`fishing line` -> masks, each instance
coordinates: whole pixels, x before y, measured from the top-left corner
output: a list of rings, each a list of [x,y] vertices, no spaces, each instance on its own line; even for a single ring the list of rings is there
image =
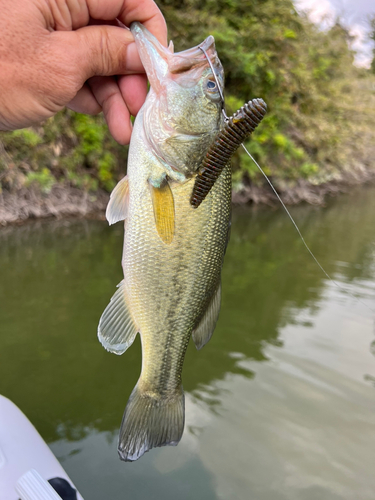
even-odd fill
[[[251,135],[264,117],[267,110],[267,104],[261,99],[254,99],[245,104],[230,117],[226,116],[224,96],[213,65],[207,53],[203,47],[199,47],[202,51],[209,64],[213,76],[216,82],[216,88],[220,96],[220,100],[221,110],[224,117],[224,124],[220,129],[207,151],[197,172],[190,200],[191,206],[196,209],[199,207],[210,191],[223,170],[230,161],[231,158],[240,145]]]
[[[347,289],[336,282],[325,270],[319,262],[307,244],[301,232],[289,211],[279,195],[268,177],[260,166],[247,149],[242,142],[241,145],[245,151],[260,171],[273,191],[291,221],[302,241],[305,247],[313,259],[320,269],[324,274],[337,288],[346,293],[366,307],[372,312],[375,313],[375,309],[373,309]]]
[[[374,314],[375,310],[369,306],[345,287],[342,286],[338,283],[326,272],[313,253],[306,242],[301,232],[289,211],[274,187],[270,180],[261,167],[247,149],[243,143],[240,143],[242,147],[257,167],[264,177],[279,201],[291,221],[303,243],[308,252],[325,276],[341,291],[347,294],[366,307]],[[201,47],[199,47],[204,54],[209,64],[218,88],[222,102],[222,111],[226,124],[230,120],[227,115],[224,108],[225,103],[224,96],[212,63],[206,51]]]
[[[204,54],[208,62],[214,77],[221,98],[222,106],[222,113],[224,117],[224,121],[227,122],[229,119],[226,113],[224,108],[225,102],[223,93],[219,82],[215,71],[212,63],[206,51],[203,47],[199,46],[199,48]]]

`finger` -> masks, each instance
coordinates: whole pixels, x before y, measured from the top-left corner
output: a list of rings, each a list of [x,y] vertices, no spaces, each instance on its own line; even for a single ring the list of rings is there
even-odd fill
[[[138,74],[134,75],[127,75],[118,77],[118,84],[124,101],[132,116],[136,116],[144,102],[147,94],[147,77],[143,74]]]
[[[101,112],[103,110],[95,98],[89,86],[86,83],[78,92],[76,95],[67,105],[68,108],[74,111],[91,115],[95,115]]]
[[[107,0],[106,2],[95,0],[86,0],[90,15],[93,19],[112,20],[117,18],[128,27],[133,21],[137,21],[143,24],[163,45],[167,46],[167,27],[163,16],[156,3],[152,0]]]
[[[132,125],[130,119],[130,113],[125,103],[116,80],[114,78],[104,77],[94,77],[87,81],[97,101],[102,108],[107,123],[110,131],[115,140],[121,144],[129,144],[132,130]]]
[[[109,76],[117,74],[138,73],[144,72],[133,37],[129,30],[123,29],[118,27],[101,25],[102,26],[88,26],[70,33],[64,32],[56,32],[52,34],[59,43],[64,43],[65,57],[70,62],[69,66],[73,68],[80,80],[86,81],[90,77],[98,75],[103,76]],[[58,36],[61,40],[57,40]]]
[[[117,16],[122,23],[129,27],[132,22],[137,21],[141,23],[165,46],[167,46],[167,28],[165,20],[160,10],[154,2],[150,0],[129,0],[124,2],[124,7],[120,15]]]
[[[129,27],[133,21],[141,22],[163,45],[167,46],[167,30],[165,21],[161,12],[153,0],[108,0],[104,1],[94,0],[75,0],[66,2],[69,15],[64,16],[70,19],[61,26],[69,25],[76,29],[81,28],[87,25],[89,18],[93,19],[107,21],[112,21],[117,18],[124,24]],[[62,15],[57,9],[57,14]],[[61,29],[67,29],[66,27]]]

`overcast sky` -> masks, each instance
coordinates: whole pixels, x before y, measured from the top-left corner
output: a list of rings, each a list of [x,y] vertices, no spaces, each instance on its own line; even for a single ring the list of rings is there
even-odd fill
[[[372,59],[372,53],[373,43],[368,39],[369,29],[369,24],[368,19],[375,14],[375,0],[295,0],[298,9],[310,10],[310,14],[311,20],[319,24],[326,25],[333,22],[336,16],[339,15],[350,30],[352,35],[356,37],[353,47],[357,52],[356,63],[362,66],[369,66]]]

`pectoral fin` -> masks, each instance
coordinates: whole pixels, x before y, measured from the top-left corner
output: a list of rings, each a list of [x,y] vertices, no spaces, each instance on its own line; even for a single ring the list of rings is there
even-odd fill
[[[127,305],[124,287],[124,280],[118,285],[118,289],[112,297],[110,302],[104,311],[100,319],[98,329],[98,336],[99,340],[105,349],[113,353],[120,355],[124,353],[133,342],[138,331]]]
[[[159,187],[154,187],[151,183],[150,185],[151,195],[153,206],[154,215],[157,231],[160,237],[165,244],[169,244],[173,241],[175,226],[175,222],[174,201],[173,194],[168,182],[166,181]]]
[[[213,294],[205,312],[199,323],[192,333],[192,337],[196,347],[199,350],[209,341],[213,333],[219,315],[221,299],[221,285],[220,281],[217,287]]]
[[[126,219],[128,210],[129,194],[128,178],[126,175],[116,186],[112,192],[110,198],[107,208],[106,213],[106,217],[110,225],[122,220]]]

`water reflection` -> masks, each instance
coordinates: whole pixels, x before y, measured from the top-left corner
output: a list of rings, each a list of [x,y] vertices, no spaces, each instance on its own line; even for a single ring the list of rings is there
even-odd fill
[[[283,212],[272,210],[235,209],[233,216],[232,236],[223,270],[223,301],[219,322],[212,341],[199,353],[189,345],[183,376],[187,399],[186,431],[179,447],[156,450],[129,467],[117,460],[116,446],[117,432],[125,403],[140,373],[140,340],[121,358],[105,352],[95,339],[98,319],[121,277],[122,225],[109,228],[100,221],[47,222],[0,230],[0,392],[20,406],[48,442],[87,498],[183,498],[210,498],[302,499],[370,498],[375,485],[372,468],[375,458],[375,372],[373,320],[370,311],[327,281],[306,250]],[[374,308],[375,240],[375,190],[365,189],[331,202],[327,208],[299,207],[292,211],[313,252],[332,277]]]

